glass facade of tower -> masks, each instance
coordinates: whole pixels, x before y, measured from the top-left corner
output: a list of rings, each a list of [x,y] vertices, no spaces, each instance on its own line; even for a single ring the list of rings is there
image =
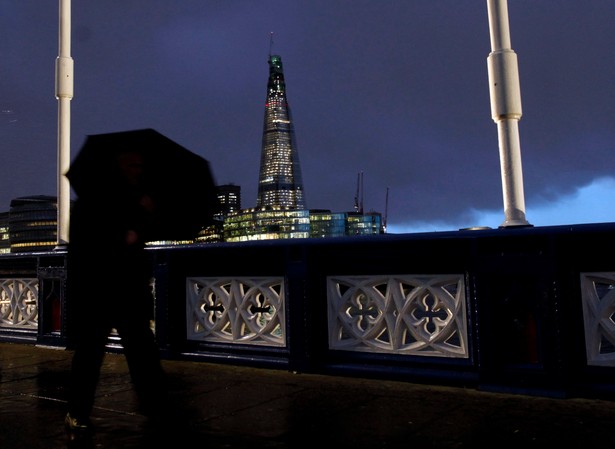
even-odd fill
[[[305,209],[305,203],[303,186],[293,124],[287,100],[285,82],[281,57],[277,55],[269,55],[269,75],[265,109],[257,203],[256,208],[271,207],[279,207],[298,210]]]
[[[257,203],[255,208],[250,209],[228,210],[224,216],[222,240],[226,242],[238,242],[258,240],[337,237],[377,234],[382,233],[381,218],[379,213],[368,214],[343,212],[337,213],[322,209],[307,210],[306,205],[293,124],[287,100],[285,83],[281,58],[276,55],[269,55],[269,75],[267,89],[260,166]]]
[[[227,215],[224,224],[224,242],[237,242],[259,240],[305,238],[310,237],[310,214],[308,210],[292,210],[284,208],[260,208],[246,209]]]
[[[341,237],[346,236],[347,220],[347,214],[342,212],[338,213],[333,213],[328,210],[312,210],[310,213],[310,237],[313,238],[336,237]]]
[[[383,233],[382,217],[380,213],[375,212],[363,213],[356,212],[356,213],[349,212],[347,215],[346,228],[345,232],[347,236],[366,235],[371,235]]]

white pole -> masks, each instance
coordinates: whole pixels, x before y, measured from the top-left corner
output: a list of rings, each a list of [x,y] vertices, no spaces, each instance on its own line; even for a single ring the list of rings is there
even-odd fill
[[[492,118],[497,125],[498,133],[505,220],[500,227],[531,226],[526,220],[518,123],[522,115],[519,75],[516,54],[511,48],[507,2],[506,0],[487,0],[491,45],[491,52],[487,58]]]
[[[70,209],[70,187],[69,182],[65,175],[68,170],[70,161],[70,102],[73,97],[73,81],[74,67],[73,60],[70,55],[71,49],[71,5],[70,0],[59,0],[59,55],[56,60],[56,76],[55,95],[58,100],[58,164],[57,187],[58,196],[57,201],[57,249],[64,249],[68,241],[68,229]]]

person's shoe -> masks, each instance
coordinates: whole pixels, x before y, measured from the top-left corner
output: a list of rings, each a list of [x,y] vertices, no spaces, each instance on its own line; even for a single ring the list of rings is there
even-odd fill
[[[92,426],[89,420],[84,420],[74,417],[69,413],[67,413],[64,421],[67,432],[80,435],[86,435],[92,432]]]

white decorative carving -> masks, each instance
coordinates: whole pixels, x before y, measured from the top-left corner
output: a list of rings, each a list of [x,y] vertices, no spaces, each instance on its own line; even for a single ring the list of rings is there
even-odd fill
[[[331,276],[327,278],[327,290],[330,349],[438,357],[469,358],[467,344],[467,330],[464,275],[379,275],[375,276]]]
[[[582,301],[587,364],[599,366],[615,366],[615,324],[614,320],[615,308],[615,272],[596,272],[594,273],[581,273],[580,277],[581,285],[581,297]]]
[[[218,278],[198,277],[196,278],[187,278],[187,338],[191,340],[286,347],[285,333],[284,290],[284,278],[280,277]]]
[[[21,279],[0,279],[0,327],[4,327],[26,329],[38,329],[38,278],[23,278]]]

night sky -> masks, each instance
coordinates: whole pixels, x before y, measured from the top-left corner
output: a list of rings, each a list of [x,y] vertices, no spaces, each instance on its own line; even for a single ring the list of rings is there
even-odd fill
[[[180,0],[101,0],[72,3],[72,56],[75,64],[74,97],[71,103],[71,158],[75,156],[87,135],[141,128],[153,128],[209,160],[217,183],[242,186],[242,208],[255,207],[270,50],[282,58],[308,208],[353,211],[359,172],[363,173],[363,209],[386,213],[389,232],[443,231],[472,226],[498,227],[504,220],[496,123],[491,119],[486,60],[491,50],[486,0]],[[518,56],[523,114],[519,126],[527,221],[534,226],[615,221],[615,51],[615,4],[610,0],[508,0],[512,48]],[[58,103],[54,96],[55,60],[58,55],[58,0],[0,0],[0,210],[7,210],[13,197],[57,194],[57,139]]]

